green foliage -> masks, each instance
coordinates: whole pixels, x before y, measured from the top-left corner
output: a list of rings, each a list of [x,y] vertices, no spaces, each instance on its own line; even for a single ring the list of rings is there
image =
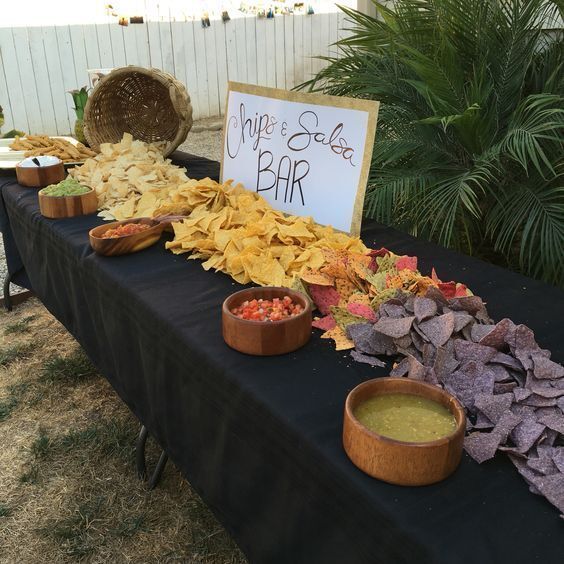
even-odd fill
[[[67,356],[55,356],[46,360],[42,367],[42,374],[41,379],[50,383],[59,382],[78,382],[96,375],[96,370],[82,349],[77,349]]]
[[[6,367],[18,360],[23,360],[30,357],[33,349],[32,345],[28,344],[17,344],[0,349],[0,367]]]
[[[73,99],[74,104],[74,108],[76,115],[77,119],[82,120],[84,115],[84,110],[89,96],[87,87],[82,87],[81,89],[77,89],[69,91]]]
[[[564,50],[561,0],[395,0],[393,10],[374,0],[379,19],[342,7],[349,19],[350,36],[338,42],[339,58],[328,58],[328,66],[302,88],[334,94],[379,100],[381,104],[365,209],[366,215],[447,245],[504,264],[554,284],[564,285]]]
[[[37,318],[36,314],[26,317],[19,321],[6,325],[4,332],[5,335],[14,334],[20,334],[25,333],[30,329],[29,324]]]
[[[28,390],[29,386],[26,382],[21,382],[19,383],[8,386],[8,395],[4,399],[0,399],[0,422],[6,420],[21,403]]]

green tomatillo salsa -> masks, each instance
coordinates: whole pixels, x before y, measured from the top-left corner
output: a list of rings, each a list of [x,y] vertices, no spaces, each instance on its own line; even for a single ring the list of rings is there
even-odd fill
[[[456,428],[456,420],[450,411],[442,405],[432,400],[412,394],[396,393],[378,395],[363,402],[354,411],[354,416],[360,423],[373,432],[399,441],[410,442],[424,442],[433,441],[451,434]]]

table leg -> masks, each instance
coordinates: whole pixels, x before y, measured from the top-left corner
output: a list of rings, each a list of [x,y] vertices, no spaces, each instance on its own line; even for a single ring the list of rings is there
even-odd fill
[[[3,286],[3,290],[4,306],[8,312],[12,311],[12,304],[11,300],[10,291],[11,276],[8,272],[5,277]]]
[[[147,473],[145,455],[146,442],[149,434],[147,428],[143,425],[141,428],[136,444],[136,465],[138,477],[143,480],[147,480]],[[148,479],[148,486],[149,490],[154,489],[160,480],[163,471],[168,460],[168,456],[164,450],[163,450],[153,473]]]
[[[146,468],[145,455],[145,449],[146,443],[148,436],[148,431],[144,424],[141,428],[136,444],[136,464],[138,477],[142,480],[146,480],[147,476]]]
[[[8,312],[12,311],[13,307],[26,300],[33,295],[31,291],[27,290],[17,293],[12,296],[10,293],[10,285],[14,279],[14,277],[23,271],[23,266],[11,274],[9,273],[5,276],[3,284],[3,296],[0,300]]]

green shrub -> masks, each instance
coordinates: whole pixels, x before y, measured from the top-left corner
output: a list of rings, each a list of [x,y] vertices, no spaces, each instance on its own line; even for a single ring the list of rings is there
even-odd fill
[[[351,35],[338,43],[339,57],[329,58],[327,67],[303,87],[332,94],[380,100],[381,105],[365,208],[365,215],[452,247],[508,266],[557,285],[564,285],[564,49],[562,25],[563,0],[396,0],[391,9],[373,0],[380,18],[376,19],[346,8]]]

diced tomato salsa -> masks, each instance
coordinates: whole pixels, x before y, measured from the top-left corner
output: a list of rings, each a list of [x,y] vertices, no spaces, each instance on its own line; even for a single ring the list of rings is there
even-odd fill
[[[102,234],[100,238],[116,238],[136,234],[144,231],[149,229],[150,225],[141,223],[127,223],[118,226],[115,228],[109,229]]]
[[[296,316],[303,312],[304,309],[301,304],[294,302],[289,296],[285,296],[281,299],[276,297],[272,300],[256,299],[244,301],[240,306],[231,309],[231,313],[242,319],[257,321],[277,321]]]

